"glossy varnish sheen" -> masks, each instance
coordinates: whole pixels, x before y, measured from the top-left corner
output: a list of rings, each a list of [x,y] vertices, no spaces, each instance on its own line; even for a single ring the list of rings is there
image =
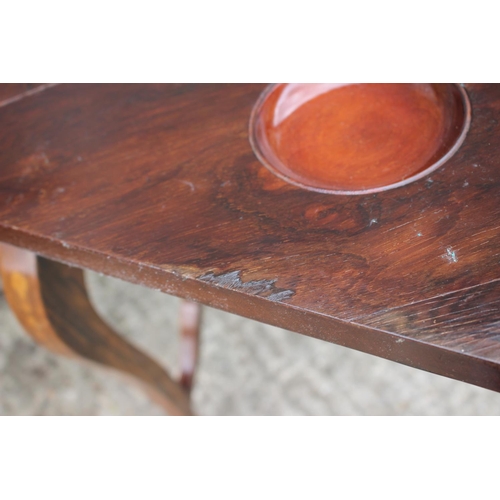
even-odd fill
[[[369,195],[339,196],[304,190],[281,180],[262,165],[251,150],[248,133],[249,116],[265,85],[59,85],[0,107],[0,239],[50,258],[154,288],[231,312],[489,388],[500,391],[500,267],[500,86],[466,84],[472,107],[472,124],[463,145],[448,162],[426,177],[402,187]]]
[[[432,166],[448,153],[461,134],[467,118],[467,111],[459,88],[452,84],[279,84],[270,88],[255,111],[252,126],[256,151],[273,171],[291,181],[308,188],[338,191],[359,191],[375,189],[401,182]]]

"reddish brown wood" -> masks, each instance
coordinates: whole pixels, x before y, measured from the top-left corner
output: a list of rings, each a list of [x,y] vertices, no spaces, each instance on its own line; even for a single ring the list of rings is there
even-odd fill
[[[95,312],[89,300],[85,287],[82,270],[39,257],[28,251],[3,244],[1,248],[0,268],[6,297],[12,309],[27,332],[38,342],[54,352],[68,356],[79,356],[83,358],[120,371],[139,380],[159,403],[163,405],[171,415],[191,415],[188,393],[184,390],[154,361],[118,336]]]
[[[500,217],[500,85],[465,85],[472,104],[472,125],[463,145],[450,161],[427,177],[401,188],[365,196],[338,196],[307,191],[281,181],[258,162],[249,144],[248,123],[251,110],[265,85],[59,85],[0,108],[0,239],[63,262],[97,271],[258,320],[500,391],[500,354],[496,346],[500,311],[494,290],[499,279]],[[474,308],[462,306],[474,290],[479,291]],[[429,320],[433,306],[445,311]],[[446,297],[455,304],[448,311]],[[459,325],[460,335],[450,325]]]
[[[254,109],[251,130],[255,151],[270,170],[299,186],[320,191],[363,192],[379,190],[402,182],[434,169],[457,149],[468,127],[470,112],[466,95],[459,85],[449,84],[278,84],[268,88]]]

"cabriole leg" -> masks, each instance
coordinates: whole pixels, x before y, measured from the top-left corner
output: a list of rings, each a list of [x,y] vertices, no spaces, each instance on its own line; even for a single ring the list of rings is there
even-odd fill
[[[34,253],[1,243],[0,248],[0,268],[3,280],[5,296],[11,308],[27,332],[39,343],[56,353],[83,358],[120,371],[133,377],[144,385],[152,395],[172,415],[191,415],[189,394],[191,387],[197,354],[200,305],[184,301],[181,307],[181,377],[179,382],[175,381],[159,364],[120,337],[100,318],[91,305],[86,289],[82,270],[38,256]]]

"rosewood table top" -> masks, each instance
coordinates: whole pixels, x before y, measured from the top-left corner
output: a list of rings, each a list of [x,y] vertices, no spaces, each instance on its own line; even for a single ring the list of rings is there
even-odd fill
[[[249,143],[248,128],[252,108],[265,86],[260,84],[134,85],[105,85],[5,86],[0,89],[0,240],[57,261],[92,270],[284,328],[494,390],[500,390],[500,85],[465,84],[472,106],[472,124],[463,145],[447,163],[422,180],[389,191],[355,196],[325,194],[302,189],[273,176],[256,158]]]

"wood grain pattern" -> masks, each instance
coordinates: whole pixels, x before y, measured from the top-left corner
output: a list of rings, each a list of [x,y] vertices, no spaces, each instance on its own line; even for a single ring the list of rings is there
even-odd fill
[[[396,331],[407,336],[423,341],[434,343],[438,343],[444,347],[451,346],[460,347],[460,352],[471,352],[478,356],[483,353],[491,357],[500,358],[500,281],[496,280],[482,285],[436,297],[419,302],[381,312],[362,319],[363,324],[390,331]],[[471,335],[471,331],[476,331],[475,335]],[[483,321],[488,315],[488,322]]]
[[[60,85],[0,108],[0,239],[54,259],[144,285],[228,311],[486,387],[500,391],[500,355],[497,348],[498,301],[488,287],[499,279],[500,221],[500,85],[465,85],[472,104],[472,124],[465,142],[453,158],[429,177],[398,189],[364,196],[339,196],[309,192],[283,182],[265,169],[253,155],[248,139],[248,121],[252,107],[265,85]],[[450,333],[450,316],[441,313],[432,318],[432,334],[425,336],[428,314],[442,296],[454,301],[453,322],[460,327],[461,334]],[[463,305],[473,290],[483,290],[473,311]],[[396,312],[405,319],[390,319]]]
[[[39,257],[28,251],[2,244],[0,266],[6,297],[12,309],[27,332],[39,343],[56,353],[68,356],[79,356],[83,358],[120,371],[139,380],[159,403],[166,408],[169,413],[175,415],[191,415],[188,392],[183,390],[157,363],[118,336],[94,311],[87,294],[81,270]]]

